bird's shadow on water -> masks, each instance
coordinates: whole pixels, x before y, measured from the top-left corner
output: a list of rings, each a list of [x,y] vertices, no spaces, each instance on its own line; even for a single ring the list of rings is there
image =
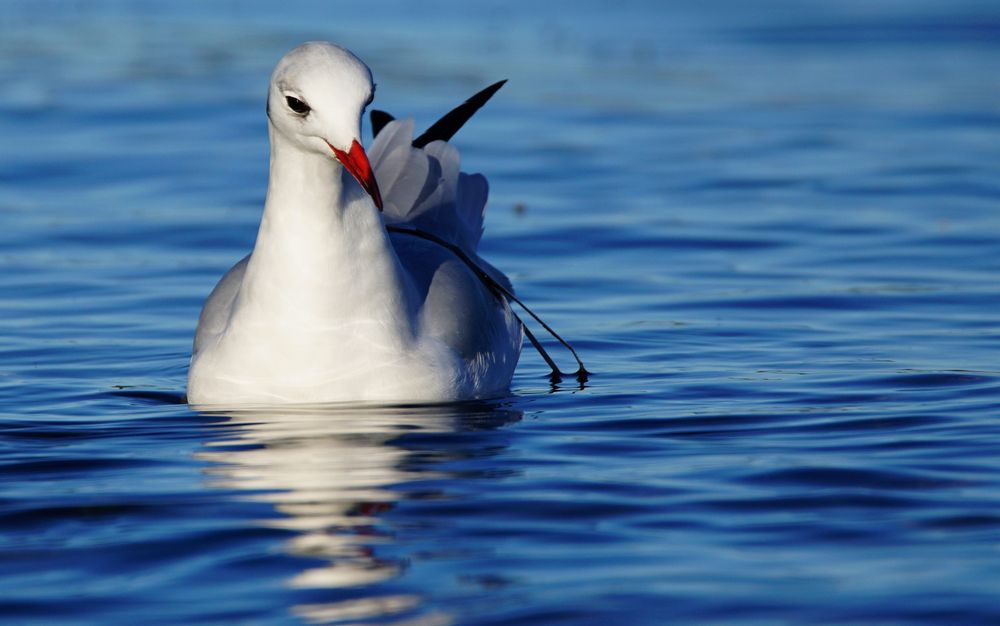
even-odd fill
[[[417,506],[426,499],[434,500],[472,475],[488,480],[499,479],[491,459],[507,448],[509,437],[503,428],[523,418],[516,398],[495,401],[415,406],[325,405],[243,408],[235,410],[192,409],[209,420],[204,426],[207,437],[196,457],[205,463],[206,483],[225,497],[269,504],[277,514],[250,523],[286,530],[290,536],[282,545],[283,554],[294,557],[286,585],[299,595],[289,600],[291,612],[308,621],[325,623],[341,614],[358,619],[414,618],[427,608],[409,598],[394,602],[386,601],[384,583],[406,577],[408,560],[393,548],[401,524],[406,527],[408,501]],[[174,404],[184,400],[176,394],[122,389],[115,395]]]
[[[186,394],[181,392],[139,389],[123,385],[116,385],[113,391],[107,393],[112,396],[147,401],[154,404],[159,404],[174,405],[187,404]]]

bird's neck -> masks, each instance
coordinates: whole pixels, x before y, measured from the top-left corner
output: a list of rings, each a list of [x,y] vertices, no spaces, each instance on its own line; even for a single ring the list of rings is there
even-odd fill
[[[373,202],[334,158],[300,150],[270,128],[271,150],[269,184],[264,212],[254,250],[247,268],[240,294],[241,304],[260,309],[264,316],[310,327],[371,322],[405,338],[410,331],[411,301],[408,283]]]

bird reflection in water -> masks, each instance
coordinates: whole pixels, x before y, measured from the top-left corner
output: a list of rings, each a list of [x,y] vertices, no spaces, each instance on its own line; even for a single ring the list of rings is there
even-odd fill
[[[284,516],[260,522],[297,533],[285,546],[290,555],[322,560],[323,564],[305,569],[287,582],[291,587],[338,589],[367,587],[402,574],[404,563],[379,556],[379,546],[393,541],[380,518],[393,509],[406,493],[400,489],[408,482],[448,477],[446,469],[435,469],[442,462],[470,455],[463,447],[476,439],[447,437],[435,441],[432,435],[489,430],[520,420],[522,412],[494,404],[466,403],[459,405],[384,408],[325,406],[212,412],[224,418],[225,437],[209,443],[199,457],[214,464],[208,469],[214,486],[248,492],[246,498],[270,503]],[[416,610],[422,602],[418,596],[397,594],[345,599],[327,603],[295,606],[294,612],[312,623],[330,623],[399,615]],[[446,614],[425,614],[413,624],[450,624]],[[419,449],[408,442],[421,441]]]

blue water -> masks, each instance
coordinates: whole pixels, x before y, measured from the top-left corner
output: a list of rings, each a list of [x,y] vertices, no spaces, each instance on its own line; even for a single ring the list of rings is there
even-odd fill
[[[14,2],[0,8],[0,621],[13,624],[462,624],[998,624],[1000,611],[1000,8],[995,2],[865,1],[814,3],[770,1],[478,3],[186,2]],[[510,274],[522,296],[578,348],[595,376],[582,390],[572,380],[551,388],[543,361],[526,350],[509,398],[482,404],[439,407],[328,407],[260,413],[198,414],[180,401],[198,308],[217,279],[253,242],[266,184],[265,88],[272,64],[290,47],[309,38],[339,40],[370,62],[379,84],[377,106],[427,125],[451,106],[497,78],[511,81],[456,139],[467,170],[485,172],[493,185],[483,255]]]

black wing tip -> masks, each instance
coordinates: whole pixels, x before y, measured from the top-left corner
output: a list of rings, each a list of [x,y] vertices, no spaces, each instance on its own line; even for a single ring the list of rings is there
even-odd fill
[[[379,133],[383,130],[386,125],[395,119],[392,115],[384,111],[373,109],[370,113],[370,122],[371,120],[373,138],[377,137]]]
[[[508,79],[504,79],[492,84],[481,90],[456,107],[437,121],[426,131],[412,142],[413,147],[422,148],[433,141],[440,140],[449,141],[475,113],[481,107],[506,83]]]
[[[470,98],[469,100],[481,99],[481,104],[485,104],[497,91],[505,85],[508,79],[503,79],[488,86]]]

